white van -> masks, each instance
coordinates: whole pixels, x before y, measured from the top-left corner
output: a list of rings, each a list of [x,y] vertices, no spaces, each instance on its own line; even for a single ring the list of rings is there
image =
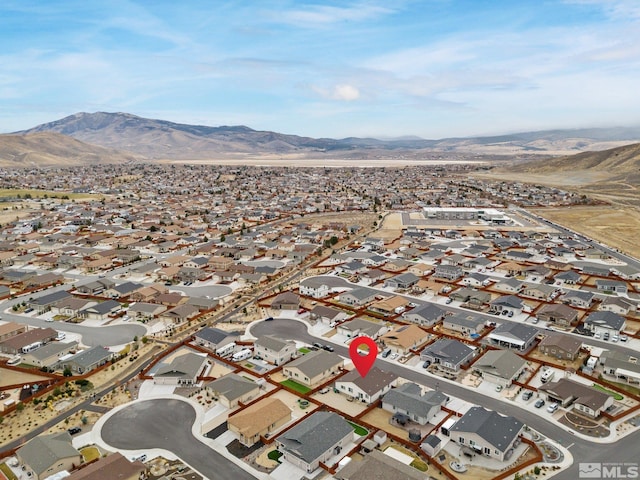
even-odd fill
[[[586,364],[587,367],[591,369],[594,369],[596,366],[598,358],[594,356],[590,356]]]
[[[244,349],[237,352],[232,356],[232,360],[238,362],[236,361],[241,361],[250,358],[252,355],[252,350],[248,349]]]
[[[546,369],[548,370],[544,371],[541,377],[541,381],[542,383],[546,383],[551,380],[552,380],[555,374],[555,371],[551,369]]]

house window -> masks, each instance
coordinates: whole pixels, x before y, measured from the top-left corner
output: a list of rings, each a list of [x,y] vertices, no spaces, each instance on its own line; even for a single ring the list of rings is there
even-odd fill
[[[465,442],[464,443],[464,439],[463,437],[459,437],[459,442],[460,444],[464,444]]]
[[[484,448],[484,452],[486,455],[490,455],[491,453],[490,448],[486,447]]]

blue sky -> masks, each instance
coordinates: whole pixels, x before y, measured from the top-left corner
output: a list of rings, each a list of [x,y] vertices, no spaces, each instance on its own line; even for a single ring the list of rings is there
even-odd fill
[[[212,126],[243,124],[256,129],[319,137],[375,136],[386,137],[413,135],[429,138],[482,135],[554,128],[640,125],[640,0],[482,0],[314,1],[261,0],[251,1],[98,1],[53,1],[3,0],[0,11],[0,132],[16,131],[82,111],[122,111],[146,117]]]

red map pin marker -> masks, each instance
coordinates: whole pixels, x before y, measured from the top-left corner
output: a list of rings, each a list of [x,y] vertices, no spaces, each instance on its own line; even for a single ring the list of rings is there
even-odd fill
[[[364,379],[375,362],[378,352],[378,348],[374,340],[365,336],[361,336],[355,338],[350,344],[349,351],[351,360],[360,374]],[[363,356],[358,350],[361,345],[366,345],[368,348],[368,352]]]

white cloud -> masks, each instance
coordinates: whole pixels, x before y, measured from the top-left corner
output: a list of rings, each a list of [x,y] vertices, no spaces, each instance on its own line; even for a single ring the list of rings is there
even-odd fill
[[[312,90],[324,98],[328,99],[348,102],[358,100],[361,96],[360,90],[355,86],[347,84],[337,84],[330,88],[326,88],[315,86],[311,86]]]
[[[305,8],[299,8],[275,13],[272,19],[278,22],[304,27],[323,26],[337,23],[348,22],[360,22],[376,18],[393,13],[395,11],[389,8],[361,3],[343,7],[339,7],[324,5],[309,5]]]

